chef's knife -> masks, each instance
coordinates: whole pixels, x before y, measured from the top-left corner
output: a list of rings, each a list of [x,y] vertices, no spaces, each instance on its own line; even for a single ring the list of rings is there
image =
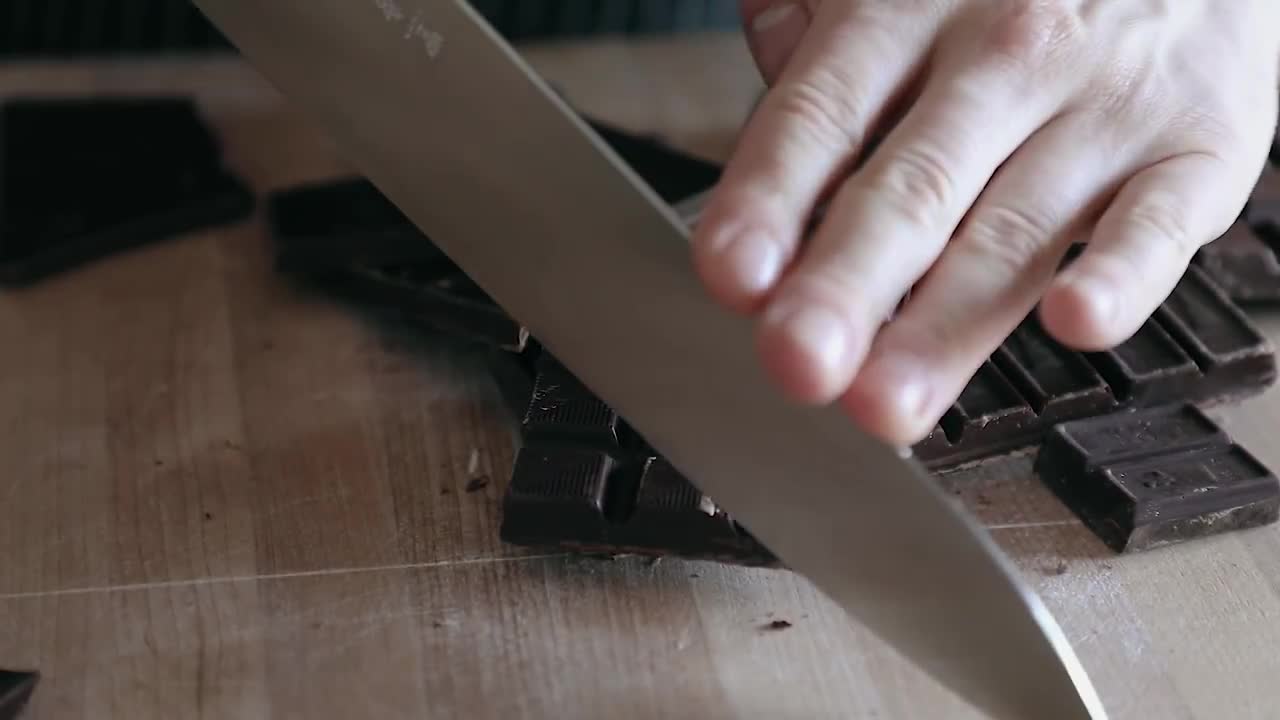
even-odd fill
[[[748,321],[723,312],[709,300],[688,262],[687,231],[671,208],[666,207],[463,0],[197,0],[198,4],[269,80],[326,129],[368,177],[484,289],[674,464],[782,559],[898,651],[977,707],[998,718],[1103,719],[1104,711],[1078,660],[1050,614],[989,537],[933,483],[917,462],[860,432],[837,411],[795,407],[775,392],[755,360]]]

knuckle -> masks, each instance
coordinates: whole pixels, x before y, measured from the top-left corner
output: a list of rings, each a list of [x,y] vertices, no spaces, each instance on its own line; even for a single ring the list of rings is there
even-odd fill
[[[1184,211],[1180,210],[1178,201],[1172,197],[1152,195],[1133,207],[1127,214],[1125,221],[1131,233],[1138,237],[1149,237],[1161,242],[1165,247],[1177,253],[1179,257],[1190,257],[1202,243],[1193,233]]]
[[[773,100],[773,110],[781,123],[801,135],[806,141],[834,151],[845,151],[851,148],[856,131],[865,116],[864,104],[859,100],[852,84],[832,70],[819,70],[810,77],[779,87]]]
[[[1007,71],[1024,76],[1033,74],[1060,55],[1064,49],[1075,45],[1082,37],[1083,25],[1077,12],[1067,0],[1012,0],[995,18],[989,29],[985,44],[991,60]]]
[[[902,214],[913,224],[927,228],[943,209],[950,207],[956,194],[956,182],[942,153],[927,146],[915,146],[903,149],[893,157],[889,159],[871,181],[871,192],[879,202],[883,202]]]
[[[984,210],[976,215],[963,231],[956,248],[969,253],[986,266],[1006,277],[1016,277],[1044,257],[1054,236],[1057,219],[1043,209],[1027,207],[1001,206]]]

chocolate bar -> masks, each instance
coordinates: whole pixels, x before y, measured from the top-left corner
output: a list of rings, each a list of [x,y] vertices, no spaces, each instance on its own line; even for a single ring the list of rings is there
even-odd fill
[[[1054,491],[1103,541],[1118,552],[1135,552],[1230,531],[1272,524],[1280,517],[1280,483],[1271,472],[1193,405],[1183,405],[1105,415],[1061,424],[1049,434],[1036,461],[1035,470]]]
[[[178,96],[79,100],[18,99],[7,102],[0,111],[0,284],[24,285],[122,251],[198,229],[234,222],[247,217],[254,205],[251,191],[222,165],[218,143],[199,116],[193,101]]]
[[[776,560],[760,544],[649,447],[612,409],[600,400],[545,350],[536,360],[536,377],[522,424],[523,445],[518,452],[505,502],[500,535],[505,542],[522,545],[570,547],[582,551],[615,554],[677,554],[684,557],[709,558],[754,565],[772,565]]]
[[[19,672],[0,670],[0,720],[16,720],[29,702],[39,681],[39,674],[34,672]]]

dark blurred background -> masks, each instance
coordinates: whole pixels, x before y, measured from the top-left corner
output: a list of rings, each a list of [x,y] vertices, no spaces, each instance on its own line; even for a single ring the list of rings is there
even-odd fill
[[[0,60],[229,52],[229,46],[189,0],[0,0]],[[472,0],[471,4],[491,21],[499,32],[513,41],[610,35],[638,35],[726,29],[735,27],[738,21],[738,0]],[[264,2],[304,2],[308,0],[260,0]]]

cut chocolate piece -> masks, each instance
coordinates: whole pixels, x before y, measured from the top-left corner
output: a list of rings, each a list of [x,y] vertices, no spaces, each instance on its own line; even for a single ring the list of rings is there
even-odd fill
[[[283,271],[320,271],[344,268],[351,265],[375,266],[405,264],[434,268],[441,274],[456,269],[447,256],[367,179],[349,177],[330,181],[310,183],[274,193],[267,199],[268,221],[276,248],[277,267]]]
[[[1240,303],[1269,303],[1280,302],[1280,259],[1274,246],[1263,240],[1257,232],[1241,221],[1236,223],[1220,238],[1206,245],[1196,256],[1197,263],[1214,282],[1222,288],[1233,301]]]
[[[158,97],[78,100],[24,99],[7,101],[0,114],[0,284],[25,284],[142,245],[156,242],[190,231],[247,218],[254,205],[250,189],[221,165],[219,144],[200,118],[193,101],[185,98]]]
[[[565,446],[547,447],[524,446],[518,451],[509,488],[504,500],[504,515],[500,533],[504,541],[520,545],[598,544],[604,542],[606,529],[605,502],[609,477],[618,465],[618,461],[603,451]]]
[[[19,672],[0,670],[0,720],[16,720],[29,702],[39,681],[39,674],[34,672]]]
[[[1027,445],[1036,438],[1040,431],[1036,416],[1031,407],[993,362],[988,361],[983,364],[971,379],[952,408],[944,415],[941,425],[951,446],[946,458],[950,462],[963,462],[969,458],[989,455]]]
[[[1104,541],[1118,552],[1134,552],[1225,532],[1273,523],[1280,517],[1280,482],[1248,452],[1234,443],[1208,418],[1194,407],[1184,406],[1123,413],[1063,423],[1050,433],[1035,465],[1038,473],[1070,508]]]
[[[775,561],[775,557],[749,535],[740,529],[732,519],[690,483],[663,458],[653,458],[645,467],[633,506],[628,514],[610,530],[609,539],[620,546],[645,551],[679,548],[683,554],[700,557],[730,557],[740,562],[751,564],[767,564]]]
[[[1200,378],[1199,369],[1182,348],[1153,318],[1148,321],[1127,341],[1108,351],[1088,354],[1089,358],[1122,402],[1142,407],[1149,407],[1182,400]]]
[[[1191,266],[1170,296],[1156,311],[1156,319],[1188,352],[1204,376],[1190,400],[1207,400],[1257,392],[1273,383],[1276,377],[1276,361],[1271,345],[1219,288],[1214,285],[1198,267]]]
[[[536,379],[523,423],[524,440],[530,444],[544,442],[591,446],[607,450],[619,446],[621,425],[618,415],[607,405],[583,385],[574,375],[549,353],[542,353],[536,363]]]
[[[1264,169],[1249,199],[1246,211],[1246,219],[1249,225],[1269,238],[1280,239],[1280,170],[1267,165]]]
[[[1081,355],[1062,346],[1047,335],[1033,316],[1023,323],[996,352],[992,359],[1025,398],[1039,417],[1042,427],[1065,420],[1103,413],[1115,407],[1116,401],[1104,379]]]

